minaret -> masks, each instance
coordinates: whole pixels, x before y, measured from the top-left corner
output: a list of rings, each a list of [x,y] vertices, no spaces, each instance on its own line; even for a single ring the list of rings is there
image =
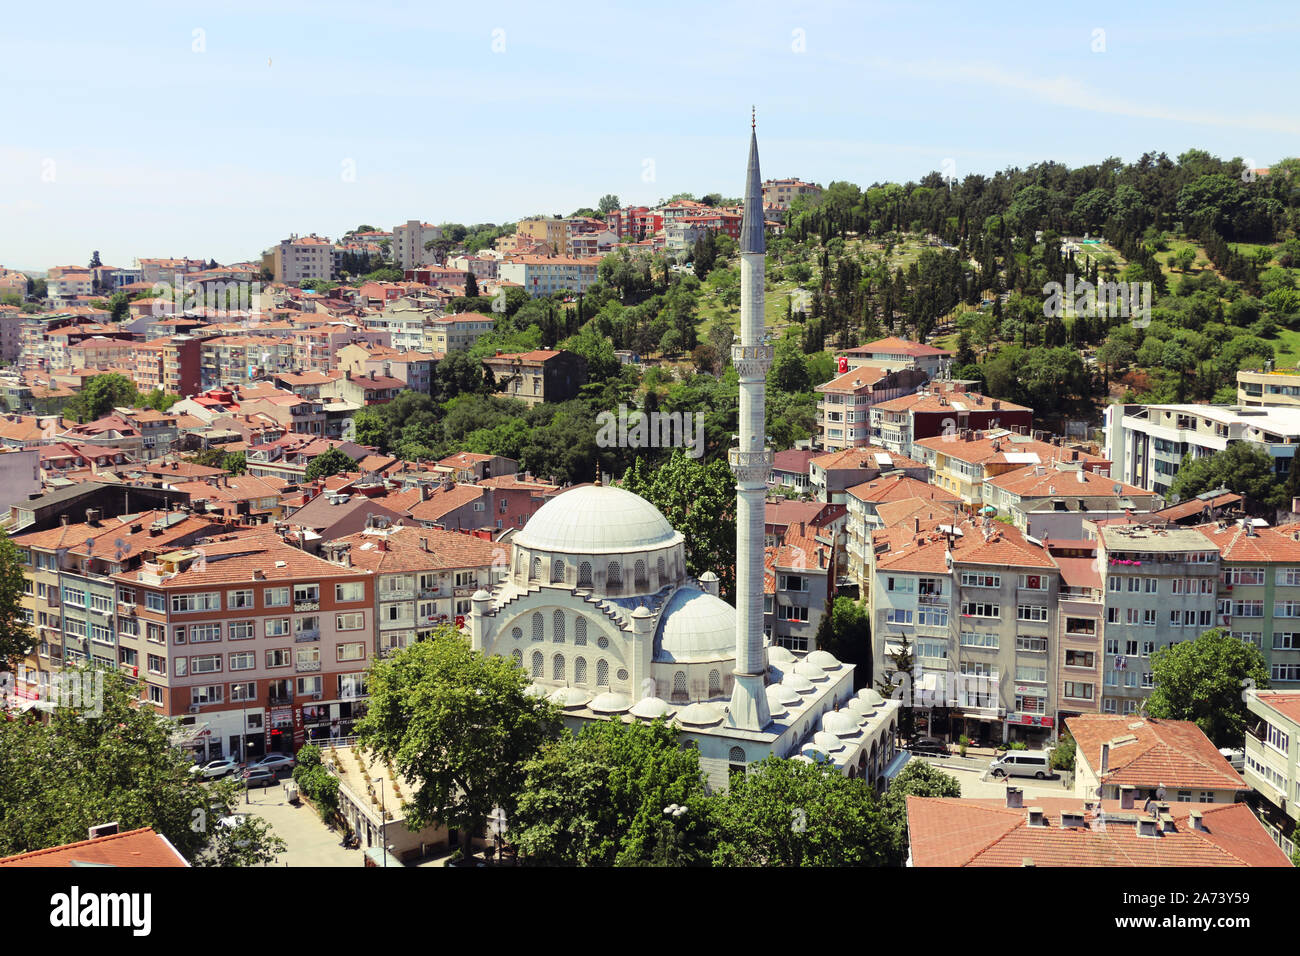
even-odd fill
[[[751,137],[740,239],[741,301],[740,344],[732,346],[732,358],[739,377],[739,446],[729,451],[729,463],[737,478],[737,507],[736,592],[737,622],[736,660],[733,691],[728,714],[729,726],[758,732],[772,722],[765,690],[766,657],[763,627],[765,497],[773,459],[765,443],[765,377],[773,358],[773,347],[763,344],[765,248],[763,205],[755,122],[751,120]]]

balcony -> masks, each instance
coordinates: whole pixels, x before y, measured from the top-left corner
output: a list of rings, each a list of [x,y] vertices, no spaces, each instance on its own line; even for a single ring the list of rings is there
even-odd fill
[[[277,694],[273,693],[269,695],[269,704],[272,706],[281,706],[290,705],[294,702],[292,693],[284,694]]]
[[[319,628],[313,628],[296,632],[294,638],[295,643],[314,641],[319,641],[321,633]]]
[[[295,612],[315,611],[320,609],[320,604],[319,599],[312,601],[295,601],[293,608]]]
[[[918,604],[929,606],[948,606],[949,600],[947,596],[942,594],[929,594],[923,593],[918,595]]]
[[[321,669],[321,661],[300,661],[295,663],[295,672],[300,673],[319,672]]]
[[[442,596],[440,587],[428,587],[426,588],[420,588],[417,593],[418,599],[430,599]]]
[[[409,600],[414,598],[416,591],[412,588],[403,588],[394,590],[381,590],[379,600],[382,602],[387,602],[399,600]]]

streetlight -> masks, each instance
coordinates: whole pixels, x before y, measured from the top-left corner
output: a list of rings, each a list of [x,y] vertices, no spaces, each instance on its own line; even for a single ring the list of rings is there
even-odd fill
[[[386,798],[384,784],[384,777],[381,775],[379,779],[381,792],[381,845],[384,850],[383,858],[384,860],[383,867],[387,867],[388,849],[386,841]]]

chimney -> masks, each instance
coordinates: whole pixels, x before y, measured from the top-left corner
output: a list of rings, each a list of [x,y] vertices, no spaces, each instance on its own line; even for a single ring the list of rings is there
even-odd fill
[[[1086,826],[1084,814],[1081,810],[1063,810],[1061,814],[1061,828],[1085,828]]]
[[[1208,832],[1205,826],[1202,812],[1198,810],[1192,810],[1189,815],[1190,824],[1192,829],[1199,832]]]
[[[1123,785],[1119,787],[1120,797],[1120,805],[1122,810],[1133,810],[1135,807],[1136,788],[1131,785]]]
[[[88,838],[92,840],[99,838],[119,834],[120,828],[118,821],[101,824],[88,828]]]
[[[1035,868],[1035,863],[1033,857],[1024,857],[1022,860],[1022,867],[1027,868]]]
[[[1029,826],[1034,827],[1047,827],[1046,817],[1042,807],[1032,806],[1027,809],[1027,821]]]
[[[386,538],[381,538],[378,542],[376,547],[379,552],[388,552],[388,543]]]
[[[60,525],[66,527],[69,523],[69,515],[65,513],[60,515]]]
[[[1006,786],[1006,807],[1010,809],[1023,809],[1023,792],[1022,788],[1013,786]]]
[[[1146,837],[1156,837],[1160,835],[1159,821],[1153,818],[1147,817],[1143,817],[1138,820],[1138,827],[1137,832],[1139,836]]]
[[[99,526],[101,513],[99,509],[90,508],[92,509],[86,509],[86,523],[95,527]]]
[[[1105,776],[1109,771],[1109,743],[1102,743],[1101,748],[1099,774],[1099,778]]]
[[[265,571],[261,569],[254,569],[252,572],[252,580],[257,581],[266,579]]]

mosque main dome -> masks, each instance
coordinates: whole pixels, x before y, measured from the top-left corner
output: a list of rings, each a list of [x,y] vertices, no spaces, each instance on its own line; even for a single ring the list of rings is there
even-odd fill
[[[639,496],[620,488],[593,485],[574,488],[559,494],[542,506],[515,536],[513,543],[518,547],[540,551],[593,555],[608,553],[624,553],[668,546],[683,540],[653,504]]]

